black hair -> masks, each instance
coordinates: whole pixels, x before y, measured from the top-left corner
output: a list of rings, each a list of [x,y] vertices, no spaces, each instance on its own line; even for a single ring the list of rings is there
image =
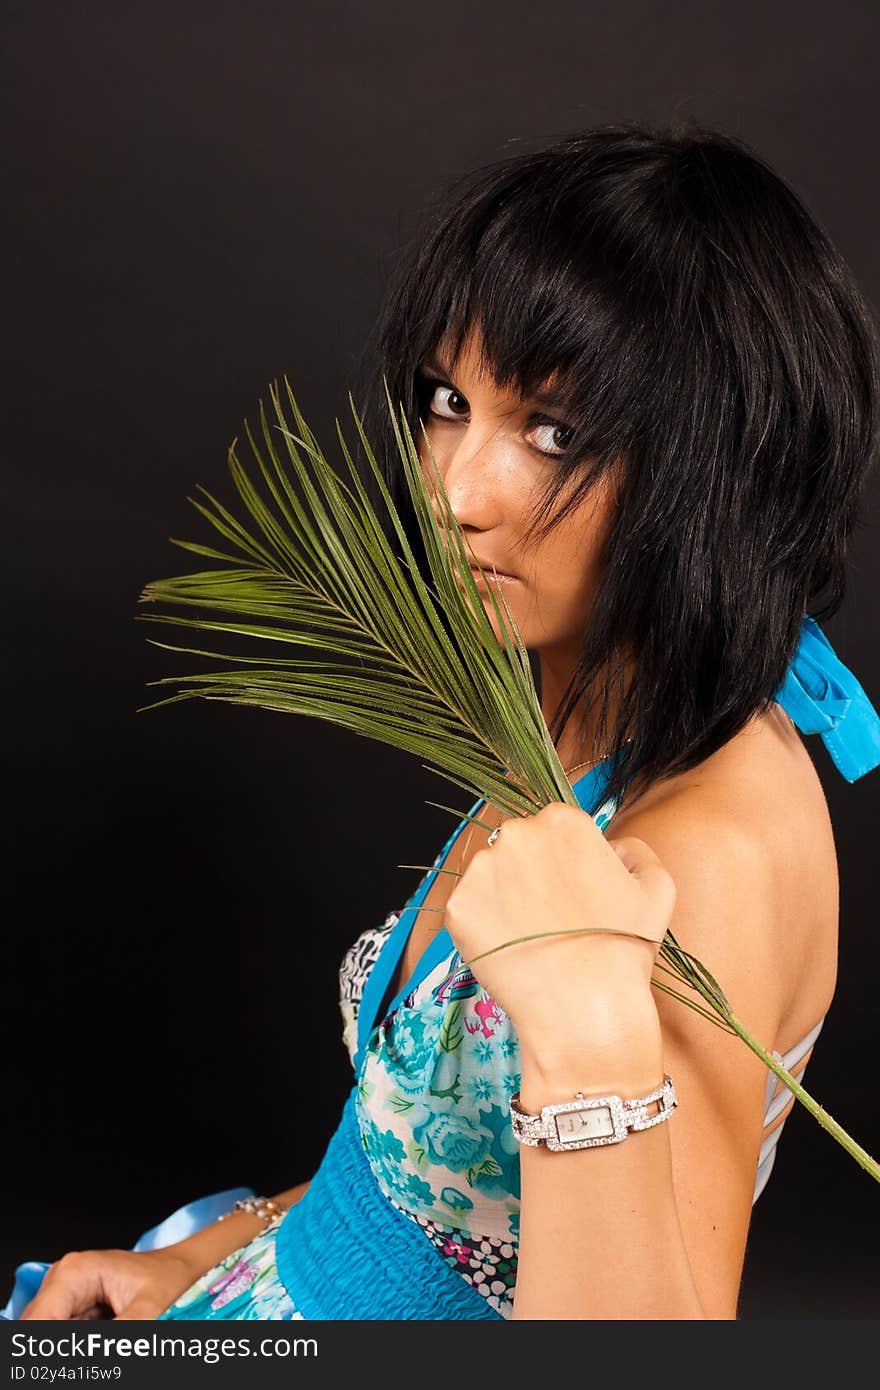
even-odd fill
[[[382,377],[404,409],[416,440],[426,403],[419,394],[419,365],[442,344],[453,362],[472,326],[479,326],[484,363],[500,387],[528,397],[552,379],[574,431],[535,508],[534,539],[546,534],[616,461],[623,460],[619,493],[597,593],[576,671],[549,727],[555,742],[571,714],[597,704],[597,748],[620,750],[608,793],[616,796],[637,776],[642,787],[702,762],[772,702],[796,648],[804,615],[830,618],[844,600],[846,544],[856,522],[862,486],[877,451],[880,378],[877,330],[848,266],[792,188],[750,148],[732,136],[688,120],[661,127],[626,122],[589,129],[463,175],[429,212],[428,225],[402,256],[368,346],[367,429],[419,560],[427,568],[395,448]],[[622,652],[632,656],[634,677],[624,689]],[[612,689],[619,711],[609,722]]]

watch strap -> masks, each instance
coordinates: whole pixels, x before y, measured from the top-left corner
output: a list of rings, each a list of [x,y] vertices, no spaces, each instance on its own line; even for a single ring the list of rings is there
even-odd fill
[[[544,1144],[553,1151],[596,1146],[619,1142],[627,1138],[631,1131],[648,1129],[670,1118],[678,1103],[671,1076],[667,1074],[660,1086],[648,1094],[632,1099],[624,1099],[618,1095],[586,1097],[580,1091],[572,1101],[544,1106],[537,1115],[521,1109],[519,1092],[510,1099],[510,1113],[514,1137],[524,1146],[535,1147]],[[647,1108],[656,1103],[656,1112],[651,1114]],[[558,1122],[557,1116],[565,1117]]]

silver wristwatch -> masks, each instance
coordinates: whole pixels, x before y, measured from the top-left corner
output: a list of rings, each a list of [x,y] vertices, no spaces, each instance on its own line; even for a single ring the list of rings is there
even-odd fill
[[[510,1111],[514,1136],[521,1144],[534,1147],[544,1143],[549,1150],[560,1151],[617,1143],[625,1140],[631,1130],[644,1130],[669,1119],[678,1104],[671,1077],[666,1074],[662,1085],[650,1094],[626,1101],[617,1095],[586,1098],[579,1092],[574,1100],[542,1107],[540,1114],[531,1114],[521,1110],[519,1092],[510,1099]],[[649,1107],[656,1104],[656,1110],[649,1111]]]

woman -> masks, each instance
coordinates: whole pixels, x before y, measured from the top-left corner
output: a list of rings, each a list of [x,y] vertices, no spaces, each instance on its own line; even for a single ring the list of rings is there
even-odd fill
[[[435,462],[472,553],[502,591],[536,663],[542,709],[583,811],[556,803],[530,818],[504,822],[479,801],[449,839],[411,900],[352,946],[340,971],[345,1034],[357,1078],[316,1178],[269,1199],[253,1200],[179,1241],[150,1232],[151,1249],[73,1253],[53,1265],[22,1317],[231,1318],[400,1317],[598,1319],[734,1318],[752,1205],[767,1179],[790,1098],[747,1048],[650,984],[666,927],[713,972],[748,1028],[802,1073],[835,991],[838,884],[833,836],[820,783],[799,733],[819,732],[848,781],[880,763],[880,721],[854,676],[838,661],[814,620],[841,607],[846,546],[879,429],[877,334],[844,263],[791,190],[748,149],[712,131],[615,126],[587,132],[480,172],[456,188],[391,288],[372,352],[417,432],[428,486]],[[396,503],[416,534],[391,445],[383,450]],[[503,942],[551,929],[558,934],[485,955]],[[373,438],[389,426],[376,406]]]

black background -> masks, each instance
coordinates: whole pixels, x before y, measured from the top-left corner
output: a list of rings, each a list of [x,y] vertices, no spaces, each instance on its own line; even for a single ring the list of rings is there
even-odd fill
[[[214,4],[14,4],[6,9],[4,335],[5,542],[6,957],[2,1286],[22,1259],[55,1259],[67,1249],[128,1244],[181,1203],[234,1184],[275,1192],[312,1173],[351,1080],[337,1013],[337,961],[347,943],[405,899],[416,878],[397,863],[429,863],[452,827],[449,816],[424,804],[455,792],[408,756],[318,722],[198,702],[137,714],[156,694],[146,683],[194,665],[145,641],[174,636],[133,621],[145,582],[196,567],[167,537],[211,538],[186,499],[198,482],[229,500],[225,450],[272,380],[286,371],[312,427],[329,443],[395,255],[430,197],[464,169],[600,121],[688,113],[750,141],[797,189],[848,259],[872,305],[878,301],[876,60],[880,21],[874,6],[809,4],[484,3]],[[798,1106],[752,1224],[741,1308],[743,1318],[872,1316],[879,1190]],[[877,775],[846,785],[817,737],[808,740],[829,799],[842,870],[840,988],[808,1073],[808,1087],[863,1143],[878,1145],[874,1074]],[[876,609],[878,479],[873,479],[851,555],[851,589],[842,614],[824,630],[880,705]],[[774,815],[772,786],[759,816]]]

